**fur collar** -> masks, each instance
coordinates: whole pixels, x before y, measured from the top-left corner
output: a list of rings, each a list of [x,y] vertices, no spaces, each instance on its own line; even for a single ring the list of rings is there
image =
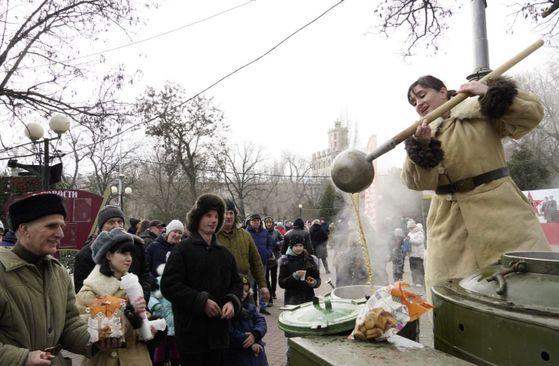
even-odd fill
[[[465,100],[452,109],[451,112],[450,118],[446,119],[440,117],[433,121],[430,125],[432,132],[432,136],[435,137],[450,125],[456,120],[475,119],[484,118],[481,112],[479,101],[479,97],[470,97]]]
[[[451,111],[451,117],[458,119],[472,119],[483,118],[480,107],[479,100],[479,95],[474,97],[470,97],[455,107]]]
[[[120,288],[121,281],[116,278],[112,276],[108,277],[100,273],[100,265],[96,265],[88,277],[84,281],[84,287],[88,287],[93,292],[100,296],[107,295],[115,295],[119,290],[122,291]]]

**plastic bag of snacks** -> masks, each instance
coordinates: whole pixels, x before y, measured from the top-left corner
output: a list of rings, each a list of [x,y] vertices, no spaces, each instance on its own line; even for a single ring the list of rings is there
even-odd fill
[[[108,338],[116,338],[120,339],[121,343],[125,342],[124,333],[125,335],[124,320],[124,310],[126,306],[126,301],[127,300],[109,295],[96,298],[94,302],[84,309],[89,314],[88,321],[88,330],[90,337],[90,344]]]
[[[384,341],[397,333],[405,326],[408,321],[417,319],[422,313],[428,310],[427,306],[433,307],[416,295],[402,289],[406,284],[397,282],[396,284],[379,288],[375,292],[364,305],[358,315],[354,329],[348,338],[369,341]],[[412,298],[414,306],[412,308],[415,319],[411,319],[408,307]],[[423,307],[415,306],[420,299]]]
[[[390,286],[391,290],[391,294],[394,300],[399,302],[405,305],[408,311],[409,317],[410,317],[409,321],[414,321],[418,319],[423,314],[433,308],[433,306],[427,302],[420,296],[410,291],[405,290],[403,289],[409,287],[408,283],[401,281],[397,281],[394,285]]]

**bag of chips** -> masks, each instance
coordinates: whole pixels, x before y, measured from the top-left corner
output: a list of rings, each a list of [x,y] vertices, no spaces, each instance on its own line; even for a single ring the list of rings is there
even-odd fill
[[[121,343],[125,342],[124,334],[125,334],[124,310],[126,306],[126,299],[116,297],[107,295],[95,299],[93,303],[86,307],[85,311],[89,314],[88,319],[88,330],[90,337],[90,343],[94,343],[107,338],[116,338],[120,339]]]
[[[404,305],[393,300],[390,291],[390,286],[378,288],[375,292],[368,300],[360,311],[356,319],[356,323],[353,331],[348,338],[366,341],[383,341],[403,328],[409,319],[408,313]]]
[[[358,315],[354,329],[348,338],[366,341],[384,341],[396,334],[410,321],[418,319],[420,315],[433,307],[419,296],[403,289],[409,285],[400,281],[395,284],[379,288],[375,292],[368,300],[360,311]]]

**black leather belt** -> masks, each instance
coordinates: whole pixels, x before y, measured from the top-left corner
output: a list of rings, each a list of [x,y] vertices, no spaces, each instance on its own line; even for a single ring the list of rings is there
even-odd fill
[[[473,177],[460,180],[451,184],[439,186],[436,190],[436,194],[442,195],[447,194],[459,192],[467,192],[472,190],[478,186],[492,181],[504,177],[509,176],[509,168],[499,168]]]

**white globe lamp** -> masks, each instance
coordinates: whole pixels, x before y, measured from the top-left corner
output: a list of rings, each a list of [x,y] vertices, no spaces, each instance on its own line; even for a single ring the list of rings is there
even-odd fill
[[[57,114],[52,117],[49,121],[49,128],[57,134],[60,135],[68,131],[69,130],[70,122],[69,118],[64,115],[60,114]]]
[[[34,122],[29,122],[31,123],[26,124],[24,131],[25,135],[32,141],[36,141],[42,138],[44,134],[44,130],[42,126],[38,123]]]

